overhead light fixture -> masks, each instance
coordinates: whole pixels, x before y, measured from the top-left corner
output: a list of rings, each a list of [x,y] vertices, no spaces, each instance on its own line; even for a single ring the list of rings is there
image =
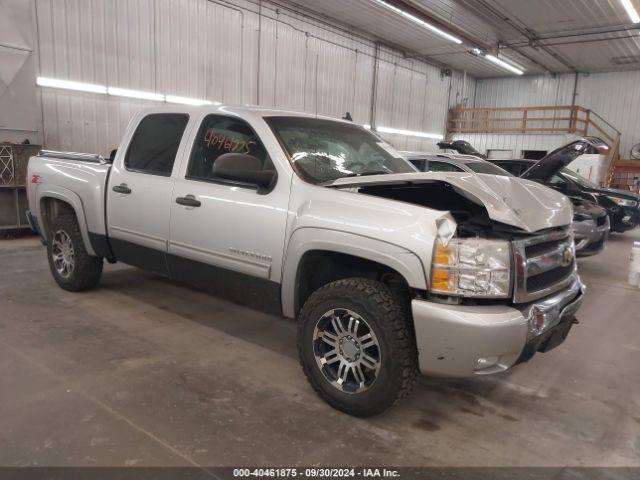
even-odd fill
[[[621,0],[621,2],[627,13],[632,23],[640,23],[640,16],[630,0]]]
[[[504,61],[493,55],[487,54],[486,53],[485,58],[495,64],[509,71],[518,75],[523,75],[524,71]]]
[[[162,94],[147,91],[143,91],[124,89],[116,87],[108,87],[107,92],[110,95],[132,98],[147,100],[158,101],[164,101],[166,97]]]
[[[79,82],[43,77],[37,77],[36,84],[43,87],[57,88],[71,90],[94,93],[101,94],[107,94],[107,87],[103,85],[94,84]]]
[[[165,95],[165,101],[169,103],[173,103],[180,104],[197,106],[208,105],[212,105],[215,103],[209,100],[201,99],[170,95]]]
[[[374,2],[396,13],[421,26],[439,35],[444,38],[457,44],[463,44],[462,40],[448,33],[425,21],[397,7],[382,0],[371,0]]]
[[[375,128],[375,130],[381,133],[397,134],[401,135],[412,136],[431,139],[440,140],[444,138],[442,134],[429,133],[416,131],[412,131],[399,129],[387,127],[380,126]]]
[[[210,105],[222,105],[222,102],[172,95],[166,95],[154,92],[133,90],[94,84],[64,80],[45,77],[37,77],[36,82],[38,86],[86,92],[91,93],[106,94],[123,97],[180,104],[197,106]]]

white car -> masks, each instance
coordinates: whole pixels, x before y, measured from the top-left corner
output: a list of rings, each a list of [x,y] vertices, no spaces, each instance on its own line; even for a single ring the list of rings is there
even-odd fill
[[[419,372],[431,375],[468,376],[498,373],[565,340],[585,291],[577,274],[571,231],[572,206],[566,197],[534,182],[508,177],[470,175],[466,173],[419,173],[390,146],[368,130],[349,122],[275,110],[211,106],[146,109],[133,117],[118,149],[109,160],[93,155],[42,151],[28,163],[30,222],[46,243],[52,276],[63,289],[80,292],[98,285],[104,260],[123,262],[204,287],[249,305],[262,307],[298,321],[298,348],[303,369],[315,391],[332,406],[362,417],[382,412],[410,390]]]

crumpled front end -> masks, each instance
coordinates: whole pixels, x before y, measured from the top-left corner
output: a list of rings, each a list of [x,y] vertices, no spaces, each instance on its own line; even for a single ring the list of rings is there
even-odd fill
[[[483,210],[482,214],[492,221],[511,226],[524,232],[531,233],[547,229],[567,226],[572,222],[573,211],[571,201],[565,196],[538,183],[514,177],[481,174],[461,173],[422,172],[420,173],[380,175],[367,177],[345,178],[334,181],[328,186],[332,188],[355,188],[359,193],[406,202],[437,210],[450,211],[457,221],[476,215],[478,206]],[[459,198],[465,199],[467,203],[460,202]]]
[[[505,371],[516,364],[527,361],[537,352],[546,352],[560,345],[566,338],[575,321],[575,314],[583,300],[585,289],[576,274],[568,288],[548,297],[520,306],[506,305],[478,306],[450,305],[420,300],[412,300],[412,310],[421,372],[428,375],[452,377],[464,377],[497,373]]]
[[[475,300],[469,301],[432,297],[427,300],[413,299],[412,308],[421,369],[425,374],[451,376],[465,376],[496,373],[506,370],[517,363],[528,360],[536,351],[546,352],[562,343],[575,321],[575,314],[581,304],[585,289],[578,276],[573,235],[569,229],[557,229],[540,234],[513,239],[511,245],[513,260],[513,280],[511,297],[502,305]]]

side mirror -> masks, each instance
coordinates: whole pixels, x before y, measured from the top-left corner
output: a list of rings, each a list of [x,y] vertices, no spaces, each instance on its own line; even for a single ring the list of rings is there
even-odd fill
[[[240,153],[226,153],[218,157],[215,161],[212,168],[212,172],[215,177],[256,186],[260,188],[268,188],[272,186],[276,179],[277,175],[275,170],[263,170],[262,162],[257,158],[251,155]]]

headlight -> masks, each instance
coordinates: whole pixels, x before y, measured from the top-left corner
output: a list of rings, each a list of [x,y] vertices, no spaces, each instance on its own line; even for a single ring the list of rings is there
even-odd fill
[[[472,238],[468,239],[453,238],[446,245],[441,239],[437,239],[434,248],[431,272],[431,292],[440,294],[470,297],[499,298],[509,298],[511,281],[511,254],[509,242],[505,241],[489,240]]]
[[[621,198],[619,197],[607,196],[610,200],[621,206],[630,207],[634,207],[638,205],[638,202],[633,200]]]

